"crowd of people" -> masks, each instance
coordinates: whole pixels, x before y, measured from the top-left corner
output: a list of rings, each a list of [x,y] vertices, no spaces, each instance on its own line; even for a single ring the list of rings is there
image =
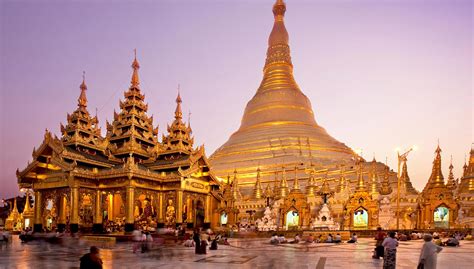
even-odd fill
[[[423,239],[424,243],[422,247],[418,263],[418,268],[429,269],[436,269],[437,259],[437,254],[443,249],[442,246],[451,247],[460,247],[460,240],[466,239],[468,240],[472,240],[472,235],[460,232],[456,232],[448,236],[448,234],[444,232],[422,233],[414,231],[410,233],[399,233],[392,231],[387,234],[380,228],[378,228],[375,237],[376,242],[374,251],[373,258],[377,259],[384,258],[383,269],[389,269],[396,268],[396,251],[400,241],[405,241]]]

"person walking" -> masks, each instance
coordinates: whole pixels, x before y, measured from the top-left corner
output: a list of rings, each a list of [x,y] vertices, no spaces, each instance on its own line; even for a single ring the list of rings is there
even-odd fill
[[[373,258],[375,259],[379,259],[379,258],[384,256],[384,248],[382,245],[383,242],[386,236],[385,232],[383,232],[381,227],[379,227],[378,226],[377,231],[375,238],[376,242],[375,247]]]
[[[423,238],[425,242],[422,247],[420,255],[418,268],[429,269],[436,269],[437,263],[437,255],[443,248],[439,246],[438,246],[432,242],[433,236],[429,234],[425,234]]]
[[[195,243],[195,254],[199,254],[201,253],[200,238],[199,230],[197,228],[194,232],[193,236],[193,240]]]
[[[80,258],[80,269],[103,269],[102,265],[103,263],[99,256],[99,249],[95,246],[91,246],[90,248],[90,252],[84,255]]]
[[[399,245],[397,240],[395,237],[396,233],[394,232],[389,232],[389,237],[385,238],[382,244],[384,248],[384,259],[383,268],[386,269],[395,269],[396,267],[396,253],[398,245]]]

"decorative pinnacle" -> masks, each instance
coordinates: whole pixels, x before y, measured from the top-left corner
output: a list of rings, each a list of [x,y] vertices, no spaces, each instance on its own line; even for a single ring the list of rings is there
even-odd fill
[[[276,21],[283,21],[284,15],[286,11],[286,5],[283,0],[277,0],[274,5],[272,10]]]
[[[85,71],[83,71],[83,80],[80,86],[81,91],[80,95],[78,99],[78,106],[81,107],[87,107],[87,99],[85,91],[87,90],[87,87],[85,83]]]
[[[182,118],[182,113],[181,106],[182,100],[180,96],[180,86],[178,83],[178,94],[176,100],[177,106],[175,112],[175,119],[177,120],[181,120]]]
[[[140,67],[139,63],[136,56],[136,49],[134,49],[134,60],[131,66],[133,68],[133,72],[131,82],[132,86],[137,87],[140,83],[139,81],[138,70]]]

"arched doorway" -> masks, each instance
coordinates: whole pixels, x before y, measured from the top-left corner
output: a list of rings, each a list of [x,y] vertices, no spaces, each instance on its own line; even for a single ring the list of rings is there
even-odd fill
[[[195,227],[197,227],[198,228],[203,226],[205,217],[204,206],[203,202],[201,200],[197,200],[196,202],[195,211]]]
[[[298,227],[299,223],[299,212],[294,209],[289,211],[288,211],[285,218],[286,222],[285,225],[287,230],[288,229],[294,227]]]
[[[368,211],[364,208],[363,207],[359,207],[358,209],[354,211],[353,218],[353,225],[354,229],[368,229],[368,219],[369,221]]]
[[[228,216],[226,212],[224,211],[222,211],[220,217],[220,222],[221,226],[226,226],[228,222]]]
[[[443,205],[441,205],[434,210],[433,214],[434,220],[434,224],[435,228],[449,228],[449,212],[450,214],[449,208]]]

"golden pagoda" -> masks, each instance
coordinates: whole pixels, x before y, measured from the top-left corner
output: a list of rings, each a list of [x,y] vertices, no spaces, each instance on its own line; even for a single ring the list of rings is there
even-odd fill
[[[342,162],[352,163],[354,152],[348,147],[330,136],[323,127],[317,124],[310,101],[297,84],[293,76],[293,66],[290,53],[289,42],[289,36],[284,23],[286,4],[281,0],[277,0],[273,7],[274,21],[273,28],[268,39],[268,46],[267,55],[263,71],[263,78],[256,93],[246,106],[240,127],[229,139],[226,143],[216,150],[209,159],[217,176],[224,177],[236,167],[241,175],[241,183],[255,181],[254,172],[259,163],[266,176],[261,179],[270,180],[272,174],[283,165],[292,167],[304,163],[309,163],[310,159],[314,159],[315,163],[320,167],[333,166]],[[303,169],[297,173],[301,177],[305,175]]]
[[[420,204],[420,222],[419,224],[420,228],[453,228],[455,224],[455,220],[457,215],[458,206],[455,200],[453,192],[445,185],[441,167],[441,147],[438,145],[435,151],[436,155],[434,161],[431,175],[426,185],[421,194],[422,200]]]
[[[215,227],[219,225],[219,214],[218,210],[222,196],[220,184],[210,170],[203,146],[194,148],[191,126],[182,122],[181,97],[178,92],[174,121],[163,136],[162,142],[158,142],[158,129],[153,126],[153,118],[147,115],[148,105],[144,103],[145,96],[141,91],[138,71],[140,67],[136,54],[132,64],[133,71],[130,87],[124,93],[124,100],[119,102],[120,113],[114,112],[113,123],[107,122],[107,132],[104,138],[99,128],[97,116],[92,117],[87,109],[86,85],[84,76],[80,88],[77,108],[71,115],[67,115],[67,126],[61,125],[61,139],[46,130],[42,144],[32,154],[33,159],[22,171],[16,170],[20,188],[32,189],[35,195],[34,218],[34,230],[41,231],[43,227],[60,230],[69,229],[73,232],[83,229],[91,229],[100,233],[106,225],[114,224],[123,227],[125,231],[131,231],[137,226],[157,228],[166,226],[171,227],[182,225],[189,227]]]
[[[5,229],[8,230],[14,230],[14,231],[23,229],[22,228],[22,217],[18,210],[16,196],[14,199],[13,205],[14,204],[12,209],[9,214],[5,222]]]
[[[474,147],[472,147],[470,151],[470,155],[468,164],[465,163],[463,169],[464,167],[463,175],[457,188],[457,197],[459,201],[459,209],[458,214],[456,217],[456,223],[461,227],[474,227]]]

